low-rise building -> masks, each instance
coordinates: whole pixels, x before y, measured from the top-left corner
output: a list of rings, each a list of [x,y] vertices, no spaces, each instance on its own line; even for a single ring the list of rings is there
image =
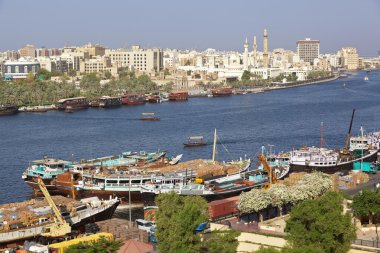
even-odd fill
[[[85,60],[80,63],[80,72],[83,73],[93,73],[104,72],[109,71],[113,76],[117,75],[117,69],[116,65],[115,67],[112,66],[110,58],[108,57],[102,56],[104,57],[99,56],[94,58]]]
[[[17,61],[8,61],[4,63],[4,78],[8,80],[21,79],[26,79],[30,73],[32,73],[34,77],[40,68],[40,64],[38,61],[30,59],[31,58],[21,58]]]
[[[105,55],[110,58],[113,65],[119,67],[127,67],[130,69],[134,69],[140,72],[148,73],[157,72],[163,70],[163,51],[160,49],[143,49],[138,46],[132,46],[132,48],[130,49],[106,50]]]

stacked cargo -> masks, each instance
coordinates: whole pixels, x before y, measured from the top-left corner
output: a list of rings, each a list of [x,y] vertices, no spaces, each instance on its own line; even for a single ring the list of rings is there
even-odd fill
[[[213,201],[208,204],[208,211],[210,218],[212,221],[220,219],[226,217],[232,216],[238,213],[237,206],[238,203],[240,199],[240,196],[236,196],[228,198],[214,201]]]
[[[282,180],[278,180],[278,183],[283,184],[287,186],[292,186],[294,185],[303,178],[303,176],[307,174],[306,172],[301,172],[297,173],[292,173],[286,178]]]

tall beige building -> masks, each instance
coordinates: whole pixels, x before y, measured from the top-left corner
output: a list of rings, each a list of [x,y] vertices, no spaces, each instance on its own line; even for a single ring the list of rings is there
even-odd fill
[[[94,73],[110,71],[113,76],[117,73],[117,67],[113,67],[109,58],[110,57],[102,56],[98,56],[90,59],[86,59],[86,60],[80,62],[80,72],[83,73]]]
[[[21,57],[28,57],[35,58],[36,56],[36,48],[32,45],[28,44],[19,50],[20,56]]]
[[[80,52],[87,53],[90,59],[91,58],[97,56],[103,56],[105,53],[106,48],[102,46],[97,44],[94,45],[90,43],[81,47],[76,48],[76,52]]]
[[[310,64],[314,64],[314,59],[318,58],[320,53],[320,41],[318,40],[312,40],[309,38],[304,39],[306,40],[301,40],[297,41],[297,52],[300,58],[301,59],[305,62],[309,62]]]
[[[112,64],[121,67],[126,67],[137,70],[142,72],[149,73],[161,71],[163,68],[163,51],[160,49],[143,49],[138,46],[132,46],[132,49],[110,50],[106,49],[105,55],[111,59]]]
[[[354,70],[358,69],[359,65],[359,59],[357,51],[357,49],[352,47],[344,47],[346,48],[342,48],[338,53],[341,57],[341,65],[348,70]]]

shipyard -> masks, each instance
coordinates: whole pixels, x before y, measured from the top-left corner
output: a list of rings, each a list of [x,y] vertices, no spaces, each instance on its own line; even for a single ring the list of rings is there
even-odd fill
[[[67,0],[58,6],[46,1],[0,1],[0,20],[6,32],[0,43],[0,235],[0,253],[344,253],[367,253],[380,251],[380,56],[378,27],[380,5],[374,0],[359,2],[342,0],[310,2],[255,1],[213,2],[195,0],[179,2],[167,1],[101,1],[88,3]]]

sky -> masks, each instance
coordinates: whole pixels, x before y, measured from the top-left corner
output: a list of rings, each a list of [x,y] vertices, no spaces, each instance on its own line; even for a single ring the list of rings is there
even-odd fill
[[[268,49],[281,48],[296,50],[296,40],[307,38],[320,40],[321,53],[333,53],[343,47],[356,47],[361,56],[377,56],[380,49],[380,0],[221,0],[64,0],[0,0],[0,22],[2,29],[0,37],[0,51],[16,49],[30,43],[38,47],[59,48],[65,45],[79,46],[89,42],[102,44],[111,48],[122,48],[137,44],[143,47],[151,47],[204,50],[208,48],[213,48],[224,51],[243,51],[243,44],[246,37],[252,47],[253,35],[257,36],[258,49],[262,51],[262,36],[264,28],[268,30]]]

